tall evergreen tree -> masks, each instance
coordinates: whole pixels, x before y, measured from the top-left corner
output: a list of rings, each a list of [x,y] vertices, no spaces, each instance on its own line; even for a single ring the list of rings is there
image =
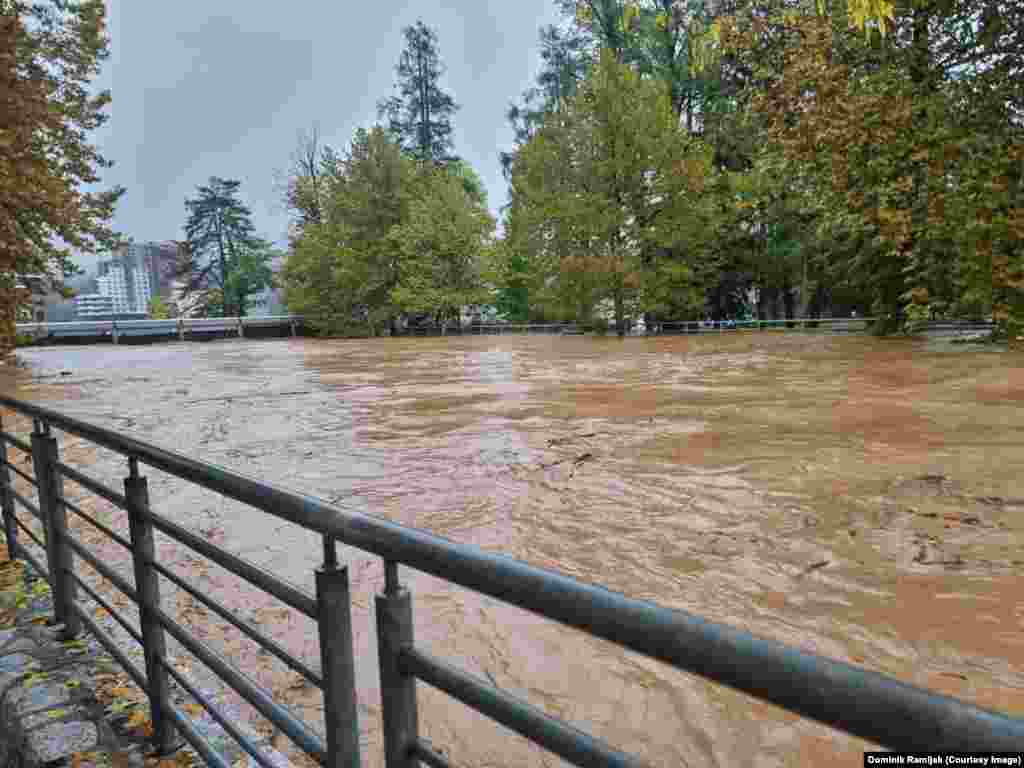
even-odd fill
[[[210,298],[210,308],[216,307],[226,316],[245,315],[249,295],[268,286],[271,280],[269,262],[273,255],[268,243],[255,236],[249,208],[242,203],[238,196],[239,181],[211,177],[208,184],[198,186],[198,196],[185,202],[189,215],[185,226],[187,242],[186,257],[181,266],[180,275],[185,278],[184,295],[204,290]]]
[[[437,34],[420,20],[415,25],[405,28],[406,47],[396,68],[398,77],[397,94],[378,103],[379,116],[386,119],[388,128],[402,149],[420,160],[441,163],[455,159],[452,141],[452,117],[459,107],[451,95],[442,90],[440,82],[445,70],[438,51]]]
[[[560,110],[568,99],[575,94],[579,84],[585,76],[591,63],[590,40],[574,26],[563,29],[550,24],[539,31],[541,70],[536,79],[536,86],[523,92],[521,104],[510,104],[506,116],[514,132],[515,147],[512,152],[500,152],[499,157],[505,177],[510,180],[516,151],[530,140],[543,121],[546,114]]]

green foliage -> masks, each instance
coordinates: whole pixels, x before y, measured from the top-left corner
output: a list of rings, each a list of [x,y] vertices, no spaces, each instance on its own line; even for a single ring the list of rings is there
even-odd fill
[[[378,117],[387,119],[390,133],[403,149],[418,160],[439,163],[454,159],[451,136],[452,132],[451,118],[459,108],[452,97],[441,88],[440,80],[445,70],[439,55],[437,33],[420,21],[403,30],[407,45],[396,68],[398,79],[396,87],[398,94],[378,104]]]
[[[437,170],[428,166],[421,169],[416,198],[410,203],[408,219],[392,229],[391,236],[398,245],[402,255],[403,267],[401,278],[392,291],[391,298],[396,307],[405,312],[431,314],[440,321],[458,318],[460,306],[485,302],[490,295],[483,289],[479,268],[482,252],[493,233],[494,221],[481,201],[468,193],[462,178],[444,169]]]
[[[168,319],[170,315],[169,309],[160,296],[156,296],[151,298],[148,304],[147,311],[148,316],[152,319]]]
[[[185,258],[180,268],[180,274],[186,279],[184,295],[202,291],[205,297],[206,313],[215,316],[245,316],[249,305],[251,294],[269,286],[271,281],[270,262],[274,254],[268,243],[255,236],[250,211],[238,197],[240,181],[211,177],[208,184],[198,186],[198,196],[185,202],[189,215],[185,226],[186,238]]]
[[[358,130],[347,152],[323,177],[324,201],[322,221],[305,225],[292,243],[292,249],[279,278],[289,310],[300,313],[323,334],[377,333],[386,325],[393,327],[401,313],[429,313],[439,320],[455,317],[462,305],[481,302],[490,297],[483,285],[482,264],[495,228],[478,175],[464,163],[441,165],[419,162],[409,157],[383,129]]]
[[[715,218],[711,197],[702,194],[712,170],[709,147],[685,133],[673,111],[665,84],[644,79],[606,51],[579,91],[560,112],[548,115],[539,131],[518,152],[512,178],[512,196],[505,253],[528,261],[530,297],[556,315],[588,320],[597,304],[607,299],[613,303],[617,330],[623,334],[626,319],[640,312],[667,308],[673,303],[651,275],[671,276],[674,288],[690,293],[708,251],[710,226]],[[677,303],[689,306],[690,300],[682,296]],[[669,266],[674,258],[682,267]]]

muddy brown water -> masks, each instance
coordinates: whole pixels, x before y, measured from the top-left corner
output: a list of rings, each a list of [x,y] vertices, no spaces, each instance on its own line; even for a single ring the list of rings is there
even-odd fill
[[[346,341],[309,340],[37,349],[19,354],[24,367],[1,374],[4,391],[246,474],[563,573],[884,673],[1020,717],[1024,712],[1024,357],[933,342],[790,334],[647,338],[521,337]],[[417,642],[433,653],[658,766],[785,766],[833,762],[859,766],[865,743],[499,602],[402,568],[414,597]],[[322,549],[315,535],[145,467],[154,509],[311,591]],[[555,766],[559,760],[421,683],[419,692],[422,732],[460,766]],[[160,557],[318,668],[316,627],[260,593],[160,538]],[[384,581],[380,559],[343,547],[351,572],[364,765],[380,765],[379,699],[372,604]],[[190,600],[165,587],[166,601],[182,620],[319,727],[319,697]],[[124,461],[64,435],[64,456],[110,484],[121,484]],[[119,531],[127,528],[119,514],[100,503],[82,501]],[[130,574],[128,558],[109,545],[105,559]],[[184,667],[208,684],[209,676],[181,653]]]

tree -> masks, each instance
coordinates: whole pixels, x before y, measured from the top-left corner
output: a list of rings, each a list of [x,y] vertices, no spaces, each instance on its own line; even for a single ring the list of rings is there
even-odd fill
[[[396,68],[398,79],[398,94],[378,104],[379,116],[387,119],[389,130],[403,149],[419,160],[441,163],[453,160],[452,127],[451,118],[459,108],[452,97],[441,88],[440,80],[445,71],[439,55],[437,33],[420,21],[405,29],[406,47]]]
[[[396,227],[393,236],[402,251],[403,267],[401,277],[391,294],[395,306],[406,312],[428,313],[441,323],[458,318],[461,306],[483,303],[489,295],[482,285],[480,267],[483,251],[490,246],[495,223],[483,199],[467,190],[461,175],[427,166],[421,169],[417,195],[411,203],[407,220]]]
[[[1024,133],[1020,119],[1020,75],[1024,70],[1024,19],[1020,13],[1000,15],[1000,32],[986,32],[985,17],[994,18],[998,5],[916,0],[891,6],[885,14],[886,39],[865,37],[855,28],[865,24],[864,12],[851,7],[852,31],[845,16],[784,15],[771,22],[789,32],[781,53],[785,66],[774,71],[750,103],[767,125],[766,159],[787,175],[804,178],[818,214],[818,232],[841,246],[829,249],[831,273],[870,292],[874,312],[894,319],[879,330],[893,330],[902,314],[913,324],[938,313],[992,313],[1012,336],[1024,323],[1024,255],[1021,251],[1020,178]],[[741,20],[722,24],[723,45],[757,51],[759,30]]]
[[[516,151],[531,138],[548,113],[559,111],[570,97],[575,94],[591,63],[588,38],[573,25],[565,31],[551,24],[540,29],[540,46],[541,70],[536,79],[536,86],[523,93],[521,104],[511,104],[506,112],[506,117],[513,130],[515,146],[512,152],[499,152],[499,158],[506,179],[510,179]]]
[[[625,334],[627,317],[644,310],[664,309],[667,305],[660,283],[667,280],[682,297],[701,279],[714,212],[708,203],[714,198],[703,194],[711,173],[709,148],[680,128],[664,83],[643,79],[631,68],[618,62],[613,51],[605,51],[594,71],[562,112],[549,115],[540,131],[518,153],[512,180],[513,194],[509,217],[509,251],[529,255],[535,276],[529,291],[539,300],[557,306],[562,314],[588,320],[596,305],[606,300],[612,302],[618,334]]]
[[[322,220],[324,177],[327,169],[335,160],[332,150],[322,144],[318,128],[314,126],[311,130],[299,132],[296,147],[293,151],[284,183],[284,198],[288,210],[294,213],[297,219],[296,224],[300,229],[306,225],[318,223]]]
[[[168,319],[171,312],[160,296],[155,296],[148,302],[147,313],[151,319]]]
[[[255,236],[250,211],[238,197],[239,181],[211,177],[208,184],[198,186],[198,196],[185,202],[189,214],[185,227],[188,246],[180,273],[185,279],[184,296],[199,291],[218,290],[221,296],[217,308],[227,316],[244,316],[250,294],[270,285],[269,262],[274,255],[268,244]]]
[[[46,273],[61,277],[77,273],[70,256],[73,250],[90,253],[111,248],[118,242],[109,224],[116,203],[124,190],[86,191],[82,187],[98,183],[100,170],[112,166],[88,140],[88,134],[107,120],[104,110],[110,101],[110,92],[90,93],[89,86],[109,52],[109,40],[105,32],[105,9],[102,0],[23,2],[19,0],[1,0],[0,5],[0,354],[6,354],[13,345],[17,274]]]
[[[416,193],[417,179],[416,163],[402,153],[400,146],[380,126],[367,131],[359,128],[345,154],[325,178],[324,215],[320,222],[306,227],[292,243],[291,251],[280,276],[290,310],[309,316],[312,325],[327,333],[346,332],[356,324],[388,324],[394,332],[399,311],[393,304],[392,293],[402,277],[403,251],[395,236],[396,228],[408,219],[410,205]]]

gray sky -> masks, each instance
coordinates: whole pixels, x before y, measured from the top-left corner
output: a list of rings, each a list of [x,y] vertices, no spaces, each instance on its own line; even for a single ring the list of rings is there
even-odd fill
[[[95,134],[103,153],[117,165],[104,173],[104,185],[121,184],[127,188],[114,221],[118,230],[140,241],[182,238],[185,216],[184,200],[212,175],[240,179],[243,200],[250,206],[258,234],[284,246],[287,217],[276,192],[275,172],[285,170],[299,131],[318,123],[324,142],[341,149],[348,144],[355,129],[375,122],[377,101],[392,94],[396,66],[404,41],[400,30],[420,18],[438,31],[440,53],[447,68],[444,85],[461,107],[454,119],[455,152],[472,164],[486,184],[493,214],[507,201],[497,153],[511,146],[512,133],[504,117],[506,106],[530,85],[539,68],[538,27],[559,20],[552,0],[434,0],[349,3],[295,0],[284,5],[246,0],[179,0],[173,3],[107,0],[111,55],[97,84],[112,90],[109,122]],[[91,266],[95,259],[82,258],[81,266]]]

